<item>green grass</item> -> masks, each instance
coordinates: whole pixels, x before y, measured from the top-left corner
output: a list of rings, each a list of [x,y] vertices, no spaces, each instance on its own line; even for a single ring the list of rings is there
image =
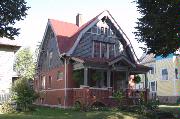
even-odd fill
[[[72,110],[68,109],[66,110],[54,108],[49,108],[39,107],[35,110],[37,111],[27,112],[25,114],[25,112],[10,114],[0,114],[0,119],[143,119],[148,118],[131,112],[126,112],[114,110],[104,111],[93,111],[85,112]],[[171,112],[179,119],[180,119],[180,106],[161,105],[160,105],[159,108],[159,110],[167,112]]]
[[[122,112],[114,110],[110,111],[95,111],[85,112],[70,110],[57,109],[43,108],[37,108],[36,111],[25,113],[7,114],[0,114],[0,119],[143,119],[143,117],[139,115],[132,113],[126,112]]]
[[[161,111],[170,112],[174,114],[176,118],[177,117],[179,119],[180,119],[180,106],[174,105],[160,105],[159,108]]]

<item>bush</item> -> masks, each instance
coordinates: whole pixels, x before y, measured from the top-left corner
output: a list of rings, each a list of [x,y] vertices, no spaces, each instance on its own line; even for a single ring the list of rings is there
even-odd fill
[[[31,108],[32,104],[35,99],[37,99],[38,96],[30,85],[29,82],[30,81],[25,78],[21,78],[19,79],[18,79],[12,87],[12,100],[14,100],[17,104],[17,106],[18,110],[23,111],[29,111]]]
[[[7,113],[11,113],[15,112],[15,108],[12,103],[13,102],[7,101],[3,103],[2,104],[0,108],[0,112],[7,114]]]
[[[120,102],[125,96],[123,95],[123,91],[121,90],[117,90],[119,91],[116,91],[113,95],[114,98]]]

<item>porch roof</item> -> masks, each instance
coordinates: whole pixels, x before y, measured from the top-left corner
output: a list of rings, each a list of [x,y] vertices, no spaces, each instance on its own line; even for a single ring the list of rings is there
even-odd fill
[[[101,66],[99,67],[103,66],[106,66],[107,68],[111,66],[116,63],[120,62],[124,62],[129,66],[131,66],[128,68],[132,69],[130,71],[131,74],[143,74],[149,71],[150,69],[151,71],[151,68],[140,64],[135,64],[130,61],[123,55],[113,58],[109,59],[103,58],[91,58],[87,57],[89,58],[83,57],[71,57],[71,59],[77,62],[84,64],[89,64],[93,65],[92,64],[96,66],[96,67]]]
[[[130,73],[133,74],[143,74],[148,72],[148,71],[152,69],[153,68],[149,67],[139,64],[136,64],[136,68],[133,68]]]

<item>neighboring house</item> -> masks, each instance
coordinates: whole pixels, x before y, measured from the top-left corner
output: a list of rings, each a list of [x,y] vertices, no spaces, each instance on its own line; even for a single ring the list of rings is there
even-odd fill
[[[12,83],[15,77],[17,77],[16,73],[13,70],[13,66],[15,53],[20,47],[16,42],[11,40],[5,39],[0,39],[0,102],[6,98],[9,93],[11,86]]]
[[[165,58],[160,57],[162,56],[155,57],[155,55],[151,54],[145,56],[142,61],[141,64],[148,66],[152,68],[153,69],[149,71],[147,75],[148,77],[148,86],[150,90],[150,98],[156,99],[157,97],[161,103],[176,103],[177,99],[180,98],[180,79],[179,75],[180,67],[180,57],[172,54],[169,55]]]
[[[132,47],[124,33],[119,26],[112,16],[108,11],[104,11],[86,23],[82,25],[81,20],[82,15],[78,14],[76,17],[76,24],[69,23],[57,20],[49,19],[47,25],[41,46],[38,59],[36,77],[34,81],[35,90],[40,93],[40,98],[35,102],[42,105],[49,106],[70,107],[77,103],[82,105],[89,106],[97,102],[107,105],[112,106],[116,104],[111,100],[112,95],[112,91],[116,91],[120,89],[124,90],[128,89],[128,78],[130,74],[145,73],[149,71],[149,67],[137,64],[135,60],[134,55],[132,52]]]

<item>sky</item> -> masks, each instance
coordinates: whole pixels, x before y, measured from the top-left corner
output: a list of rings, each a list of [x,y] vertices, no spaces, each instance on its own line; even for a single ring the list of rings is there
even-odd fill
[[[24,47],[29,47],[34,51],[36,47],[42,40],[45,30],[47,24],[48,18],[55,19],[72,23],[75,23],[75,18],[78,13],[82,14],[83,21],[84,23],[89,20],[91,19],[100,13],[105,10],[109,10],[112,15],[123,30],[129,38],[139,58],[141,56],[143,52],[142,51],[139,47],[143,46],[137,42],[133,33],[133,32],[137,31],[133,28],[136,26],[137,18],[141,16],[140,15],[137,11],[135,3],[132,3],[133,0],[26,0],[28,6],[32,7],[27,11],[28,14],[24,20],[16,23],[15,27],[17,27],[21,28],[19,36],[14,38]]]

